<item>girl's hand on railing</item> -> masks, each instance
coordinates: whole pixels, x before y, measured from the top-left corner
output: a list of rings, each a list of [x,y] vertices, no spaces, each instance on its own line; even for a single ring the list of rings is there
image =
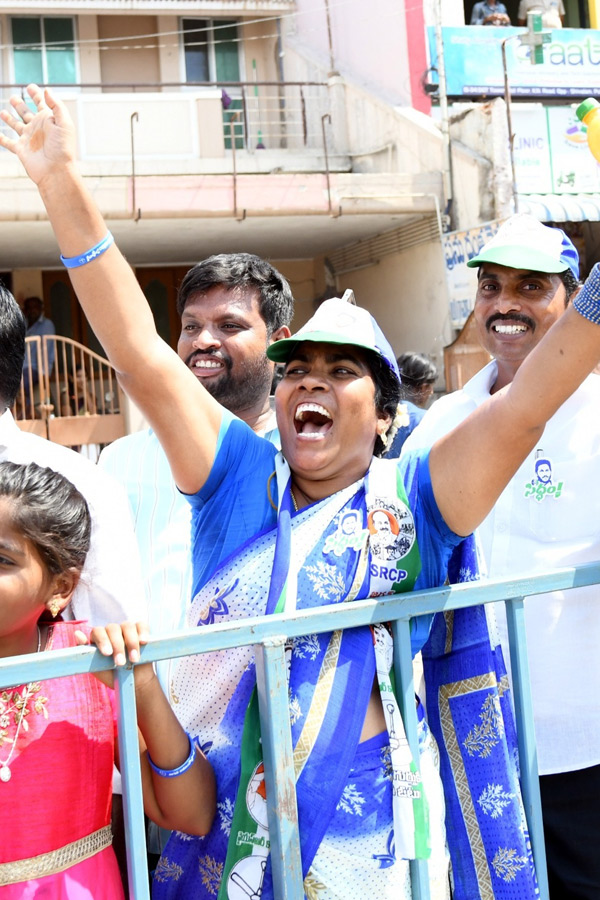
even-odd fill
[[[138,663],[140,658],[140,647],[147,643],[149,636],[149,628],[145,622],[127,622],[120,624],[111,624],[101,627],[93,627],[89,638],[81,631],[76,631],[75,636],[79,645],[94,644],[103,655],[114,657],[115,666],[124,666],[128,658],[131,663]],[[152,665],[151,663],[135,666],[135,678],[136,688],[141,688],[155,677]],[[94,673],[99,679],[112,688],[115,673],[111,670]]]

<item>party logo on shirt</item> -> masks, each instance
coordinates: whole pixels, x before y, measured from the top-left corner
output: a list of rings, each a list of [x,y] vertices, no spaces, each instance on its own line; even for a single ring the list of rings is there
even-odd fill
[[[543,451],[537,450],[534,466],[534,475],[530,481],[525,485],[525,498],[532,498],[539,502],[547,498],[554,499],[558,499],[562,493],[563,481],[556,482],[552,467],[552,463],[550,459],[543,455]]]
[[[362,512],[354,509],[343,512],[339,519],[336,531],[328,536],[324,544],[322,553],[325,555],[331,553],[338,557],[342,555],[346,550],[351,549],[357,551],[361,550],[366,538],[366,531],[362,526]]]
[[[409,553],[415,541],[416,534],[413,516],[409,508],[398,499],[393,503],[388,502],[383,498],[379,498],[377,502],[369,509],[368,518],[368,527],[370,535],[370,547],[373,557],[381,561],[395,561],[403,558]]]

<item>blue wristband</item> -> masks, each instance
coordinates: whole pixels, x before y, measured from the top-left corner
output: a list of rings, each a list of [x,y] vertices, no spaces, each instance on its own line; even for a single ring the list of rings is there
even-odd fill
[[[189,742],[190,748],[190,752],[186,760],[181,765],[174,769],[170,770],[163,769],[155,765],[150,756],[149,751],[147,754],[147,758],[150,765],[154,772],[163,777],[169,778],[178,777],[191,767],[196,757],[196,749],[195,744],[191,736],[186,732]]]
[[[92,261],[104,253],[114,242],[114,238],[111,232],[107,232],[106,236],[91,249],[76,257],[67,258],[61,255],[60,259],[64,266],[69,269],[83,266]]]
[[[600,268],[598,263],[593,268],[581,290],[573,300],[573,305],[579,314],[595,324],[600,324]]]

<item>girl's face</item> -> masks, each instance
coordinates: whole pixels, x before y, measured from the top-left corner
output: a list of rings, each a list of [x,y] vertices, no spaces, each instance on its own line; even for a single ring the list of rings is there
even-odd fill
[[[14,528],[12,516],[12,503],[7,497],[0,497],[0,657],[33,651],[32,637],[36,636],[38,619],[54,596],[58,598],[62,608],[65,604],[60,599],[64,576],[53,576],[48,573],[35,547]]]

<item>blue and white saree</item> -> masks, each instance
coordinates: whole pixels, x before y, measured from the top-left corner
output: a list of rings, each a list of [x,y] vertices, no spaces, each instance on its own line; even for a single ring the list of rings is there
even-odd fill
[[[410,895],[407,857],[430,853],[416,829],[417,819],[426,817],[420,773],[406,754],[407,746],[397,705],[388,721],[388,733],[360,744],[361,731],[377,671],[389,671],[389,635],[383,626],[377,636],[369,627],[298,638],[291,642],[289,691],[305,891],[309,900],[349,900],[370,895],[397,900]],[[297,514],[292,513],[285,466],[278,470],[279,526],[250,541],[224,563],[194,599],[188,621],[198,626],[243,619],[275,611],[283,595],[286,609],[324,606],[412,587],[419,569],[415,524],[394,463],[375,461],[367,478]],[[158,900],[258,897],[273,900],[263,771],[259,762],[240,793],[240,761],[246,715],[256,685],[252,648],[241,648],[187,658],[179,664],[170,690],[178,718],[207,751],[218,780],[218,812],[213,828],[205,839],[174,833],[155,872],[153,895]],[[431,866],[440,899],[447,896],[447,865],[443,843],[443,801],[426,723],[421,721],[422,775],[435,783],[425,785],[432,824],[424,839],[437,846]],[[234,810],[242,795],[253,827],[241,828],[234,824]],[[231,860],[231,845],[245,852]],[[394,809],[393,794],[400,798],[403,810]]]

